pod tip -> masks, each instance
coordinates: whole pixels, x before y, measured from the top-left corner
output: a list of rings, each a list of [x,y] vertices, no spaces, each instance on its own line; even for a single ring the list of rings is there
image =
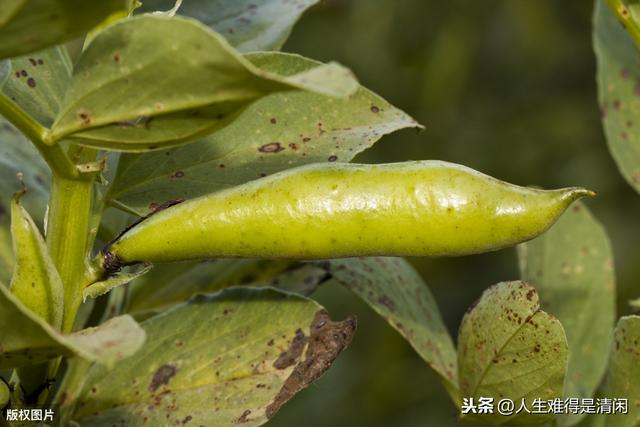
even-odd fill
[[[579,187],[574,187],[566,190],[565,195],[565,199],[572,201],[578,200],[583,197],[594,197],[598,194],[596,192],[585,188]]]

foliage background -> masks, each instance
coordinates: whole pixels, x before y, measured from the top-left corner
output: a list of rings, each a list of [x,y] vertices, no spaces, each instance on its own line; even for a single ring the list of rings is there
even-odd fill
[[[298,53],[321,60],[337,60],[353,69],[361,82],[427,126],[426,132],[403,131],[387,137],[357,159],[362,162],[388,162],[415,159],[439,159],[461,163],[516,184],[549,187],[580,185],[596,190],[600,196],[587,202],[611,235],[616,261],[619,315],[630,313],[626,301],[639,295],[640,261],[640,198],[623,180],[607,150],[601,127],[595,82],[595,62],[591,45],[591,2],[540,0],[431,1],[417,0],[325,0],[308,12],[295,28],[284,50]],[[353,312],[359,316],[359,330],[351,347],[322,379],[294,399],[270,422],[271,426],[375,426],[458,425],[455,409],[427,367],[402,338],[346,289],[325,287],[316,295],[337,318]],[[518,278],[515,250],[509,249],[490,254],[461,258],[412,260],[434,292],[453,337],[465,310],[491,283]]]

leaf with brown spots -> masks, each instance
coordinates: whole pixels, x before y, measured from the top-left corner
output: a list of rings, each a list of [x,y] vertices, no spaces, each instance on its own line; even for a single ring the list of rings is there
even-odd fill
[[[107,196],[112,205],[140,215],[147,214],[149,203],[177,198],[188,199],[247,182],[291,167],[312,163],[332,161],[347,162],[387,134],[403,128],[420,127],[413,119],[378,96],[362,87],[349,99],[340,99],[308,92],[296,91],[271,94],[251,104],[228,126],[196,142],[167,151],[123,155],[114,183]],[[318,66],[317,62],[296,55],[276,53],[246,55],[259,68],[276,74],[291,75],[304,72]],[[170,178],[178,169],[186,175],[180,180]],[[372,104],[381,110],[376,114],[371,111]]]
[[[21,57],[11,59],[13,72],[2,89],[3,93],[44,126],[48,127],[52,124],[58,112],[68,85],[71,74],[72,64],[65,46],[57,46],[39,52],[35,52]]]
[[[109,150],[137,152],[182,144],[226,126],[251,103],[271,93],[296,90],[317,92],[332,97],[347,97],[359,87],[350,71],[335,63],[323,64],[293,75],[284,75],[259,70],[229,46],[221,36],[192,19],[154,15],[143,15],[114,23],[98,33],[77,60],[64,102],[51,128],[52,140],[70,139],[80,144]],[[159,56],[157,46],[164,46],[163,54]]]
[[[640,53],[631,39],[604,1],[595,1],[594,24],[594,46],[598,67],[597,78],[600,104],[606,138],[611,152],[622,174],[634,189],[640,193]]]
[[[500,283],[487,289],[477,303],[463,317],[458,336],[458,360],[461,398],[473,398],[476,402],[481,397],[493,398],[495,402],[505,398],[513,400],[518,408],[524,398],[530,412],[533,399],[551,400],[562,396],[563,385],[568,357],[568,346],[562,325],[557,319],[541,310],[537,292],[528,298],[533,288],[522,281]],[[553,414],[531,414],[521,410],[520,414],[508,417],[510,425],[536,424],[540,425],[553,419]],[[493,424],[503,424],[506,417],[497,413],[491,414],[471,414],[463,416]]]
[[[541,236],[529,242],[519,245],[518,252],[522,279],[536,288],[540,294],[546,311],[558,317],[564,327],[569,345],[570,353],[564,391],[564,398],[591,398],[600,383],[606,369],[609,344],[611,340],[615,314],[615,280],[612,248],[605,230],[591,214],[584,203],[578,202],[562,216],[553,227]],[[561,415],[558,419],[559,425],[575,424],[582,415]]]
[[[317,303],[302,297],[278,292],[272,289],[257,289],[235,288],[211,295],[201,295],[141,323],[147,334],[147,343],[136,355],[111,370],[95,367],[88,373],[86,387],[71,418],[80,424],[98,427],[123,424],[132,427],[141,426],[180,425],[186,419],[190,425],[216,427],[241,425],[256,426],[263,424],[288,400],[323,374],[349,343],[355,331],[355,319],[335,323]]]
[[[243,52],[279,50],[287,39],[293,26],[305,10],[318,2],[318,0],[231,0],[184,0],[178,12],[181,15],[195,18],[219,32],[235,47]],[[162,11],[172,9],[176,0],[147,0],[139,10],[141,12]]]
[[[603,393],[603,397],[628,399],[628,415],[617,414],[606,416],[606,427],[637,427],[640,423],[640,316],[625,316],[620,319],[615,330],[609,365],[608,375]]]
[[[85,329],[69,335],[63,335],[57,331],[27,308],[0,283],[0,325],[20,325],[15,327],[0,327],[0,371],[8,368],[34,365],[61,356],[77,356],[88,361],[94,361],[110,366],[136,352],[144,340],[144,332],[130,316],[120,316],[112,319],[95,328]]]
[[[45,48],[49,46],[56,45],[79,36],[88,31],[112,14],[117,12],[126,13],[130,0],[102,0],[98,2],[87,2],[80,0],[63,1],[57,0],[3,0],[0,10],[0,58],[13,57]]]
[[[350,289],[366,302],[406,339],[417,352],[439,376],[445,387],[454,400],[458,400],[458,385],[456,351],[451,338],[443,322],[435,300],[426,284],[406,260],[399,258],[389,258],[377,257],[337,260],[314,264],[325,269],[329,277]]]

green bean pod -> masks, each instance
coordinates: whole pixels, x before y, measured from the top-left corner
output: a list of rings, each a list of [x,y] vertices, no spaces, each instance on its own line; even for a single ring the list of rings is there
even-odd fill
[[[575,199],[594,193],[581,188],[543,190],[512,185],[459,165],[438,161],[416,161],[377,165],[324,163],[295,168],[261,179],[172,206],[149,217],[125,232],[103,250],[97,261],[106,272],[137,262],[166,262],[193,259],[237,257],[294,259],[304,260],[377,255],[398,256],[457,256],[496,250],[533,238],[548,228]]]

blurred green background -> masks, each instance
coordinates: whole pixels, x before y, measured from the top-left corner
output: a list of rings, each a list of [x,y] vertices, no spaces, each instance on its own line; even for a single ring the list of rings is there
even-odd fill
[[[387,137],[357,159],[362,162],[388,162],[415,159],[440,159],[464,164],[486,173],[517,184],[550,187],[581,185],[598,191],[598,198],[586,202],[610,233],[616,258],[619,315],[628,313],[627,299],[640,296],[640,197],[624,182],[607,150],[600,123],[595,84],[595,63],[591,45],[591,2],[583,0],[436,1],[432,0],[324,0],[301,19],[284,50],[326,61],[335,59],[353,69],[362,83],[406,111],[427,127],[425,132],[404,131]],[[325,376],[289,403],[271,422],[271,426],[458,426],[455,409],[425,364],[397,334],[347,290],[325,286],[317,295],[337,318],[353,312],[359,316],[359,330],[352,345]],[[519,278],[514,249],[484,255],[452,259],[412,259],[438,300],[444,318],[454,338],[464,311],[488,286],[500,281]]]

